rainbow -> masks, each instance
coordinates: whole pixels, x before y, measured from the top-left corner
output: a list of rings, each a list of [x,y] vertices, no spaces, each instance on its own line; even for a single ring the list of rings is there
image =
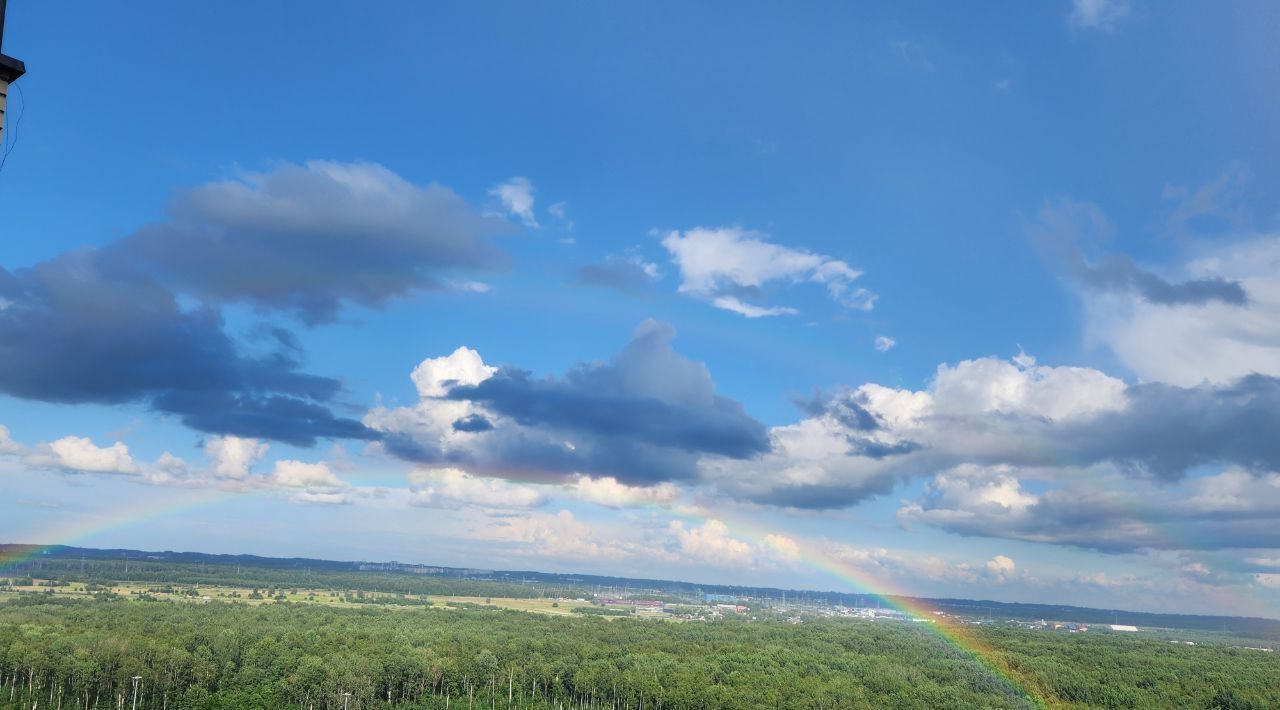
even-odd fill
[[[37,538],[43,541],[54,540],[58,542],[39,544],[16,544],[0,550],[0,576],[9,575],[62,546],[91,547],[94,539],[111,532],[132,527],[150,520],[159,519],[208,506],[251,492],[226,489],[180,489],[177,496],[154,499],[112,509],[104,514],[82,514],[66,525],[44,531]]]
[[[1038,707],[1053,707],[1061,704],[1054,693],[1037,680],[1011,663],[1003,653],[989,643],[971,627],[914,596],[908,590],[895,588],[811,541],[788,537],[796,546],[794,560],[876,600],[882,605],[914,619],[928,620],[921,625],[973,661],[1000,685],[1007,694],[1020,698]],[[732,519],[725,515],[695,508],[685,508],[675,512],[678,516],[701,521],[717,520],[735,535],[749,539],[761,546],[770,546],[771,534],[748,522]]]
[[[970,628],[940,614],[905,591],[895,589],[810,542],[797,539],[797,561],[842,583],[863,591],[884,605],[908,616],[930,620],[925,626],[946,642],[973,660],[1002,686],[1006,692],[1041,707],[1051,704],[1052,694],[1012,666],[996,649],[982,639]],[[143,502],[113,510],[106,514],[80,516],[71,525],[43,532],[41,539],[60,541],[55,544],[23,545],[0,550],[0,575],[10,574],[61,546],[89,546],[102,535],[146,522],[210,506],[235,497],[260,494],[261,490],[203,489],[185,489],[177,496]],[[749,523],[699,508],[683,508],[676,510],[663,508],[664,513],[675,517],[703,521],[718,520],[734,534],[762,545],[769,545],[770,534]]]
[[[1038,679],[1020,669],[976,630],[914,596],[909,590],[897,588],[842,558],[829,543],[789,537],[795,548],[786,550],[795,561],[836,581],[844,588],[851,588],[908,617],[927,620],[922,626],[970,659],[1000,685],[1009,696],[1019,698],[1034,706],[1049,707],[1060,705],[1062,701]],[[104,534],[209,506],[246,495],[264,495],[267,491],[259,489],[211,488],[178,489],[178,495],[152,499],[110,510],[106,513],[81,515],[64,527],[43,531],[40,540],[57,540],[57,544],[15,545],[0,550],[0,576],[10,574],[61,546],[91,546]],[[734,536],[750,540],[760,546],[777,548],[773,534],[748,521],[700,506],[669,507],[651,504],[649,508],[674,518],[701,522],[718,521]]]

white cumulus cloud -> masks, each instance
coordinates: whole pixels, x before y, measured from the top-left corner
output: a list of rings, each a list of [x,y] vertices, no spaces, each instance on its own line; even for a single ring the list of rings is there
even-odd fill
[[[212,461],[214,475],[223,478],[241,480],[249,476],[250,468],[266,454],[269,445],[256,439],[226,435],[207,438],[203,447],[206,456]]]
[[[650,486],[635,486],[622,483],[612,476],[593,477],[581,474],[576,480],[566,486],[572,496],[585,501],[608,507],[618,508],[648,505],[669,505],[680,497],[682,489],[671,483],[662,483]]]
[[[717,307],[749,317],[787,315],[797,313],[794,308],[762,306],[750,303],[746,299],[760,299],[766,286],[782,284],[811,283],[823,285],[832,299],[844,307],[856,310],[871,310],[876,298],[871,292],[855,285],[862,272],[837,259],[801,249],[791,248],[767,241],[762,234],[736,227],[706,228],[699,227],[682,232],[674,229],[661,240],[681,274],[680,292],[709,301]]]
[[[329,468],[325,462],[310,463],[294,460],[281,460],[276,462],[272,473],[269,478],[269,482],[282,487],[293,488],[340,488],[346,485]]]
[[[102,473],[137,474],[141,472],[141,468],[130,454],[127,446],[122,442],[117,442],[107,447],[98,447],[87,437],[66,436],[55,441],[37,445],[25,460],[28,465],[61,469],[69,471]]]
[[[430,469],[420,468],[413,471],[409,477],[413,492],[412,503],[421,507],[455,508],[469,506],[484,508],[517,509],[538,507],[545,502],[545,497],[536,488],[499,479],[472,475],[458,468],[442,468]]]

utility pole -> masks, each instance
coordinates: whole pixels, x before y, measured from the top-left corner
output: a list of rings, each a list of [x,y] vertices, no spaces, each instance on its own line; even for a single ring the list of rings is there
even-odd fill
[[[0,139],[3,135],[5,113],[7,105],[7,95],[9,86],[25,73],[25,66],[22,61],[8,56],[0,52]],[[7,0],[0,0],[0,51],[3,47],[4,22]]]
[[[133,676],[131,679],[133,683],[133,689],[132,706],[133,710],[136,710],[137,706],[137,698],[139,683],[142,678],[141,676]],[[1,3],[4,0],[0,0]]]
[[[349,698],[353,695],[349,692],[344,692],[341,694],[344,700],[343,705],[343,710],[347,710],[348,706]]]

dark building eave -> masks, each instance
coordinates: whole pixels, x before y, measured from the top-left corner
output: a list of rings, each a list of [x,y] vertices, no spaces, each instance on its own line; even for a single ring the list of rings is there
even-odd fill
[[[10,83],[14,82],[26,72],[25,65],[22,61],[6,55],[0,54],[0,79]]]

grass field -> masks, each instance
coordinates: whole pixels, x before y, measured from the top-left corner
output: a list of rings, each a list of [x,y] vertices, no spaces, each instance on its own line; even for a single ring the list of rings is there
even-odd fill
[[[564,616],[573,615],[572,609],[577,606],[588,606],[590,602],[580,599],[523,598],[397,594],[324,588],[293,588],[276,592],[271,597],[265,590],[233,586],[174,587],[174,592],[164,591],[168,585],[141,583],[125,583],[90,590],[84,583],[72,582],[67,586],[50,587],[45,585],[49,580],[35,578],[30,585],[14,585],[7,591],[0,591],[0,601],[22,593],[53,591],[58,596],[87,597],[97,593],[111,592],[127,599],[147,598],[189,603],[207,603],[211,601],[237,602],[252,605],[277,603],[282,594],[283,601],[341,607],[374,606],[381,608],[410,608],[427,605],[451,608],[450,604],[471,604],[543,614]],[[391,600],[405,600],[406,604],[395,604]],[[254,598],[254,591],[259,592],[259,598]],[[194,588],[195,594],[187,593]],[[662,618],[661,614],[651,618]]]

